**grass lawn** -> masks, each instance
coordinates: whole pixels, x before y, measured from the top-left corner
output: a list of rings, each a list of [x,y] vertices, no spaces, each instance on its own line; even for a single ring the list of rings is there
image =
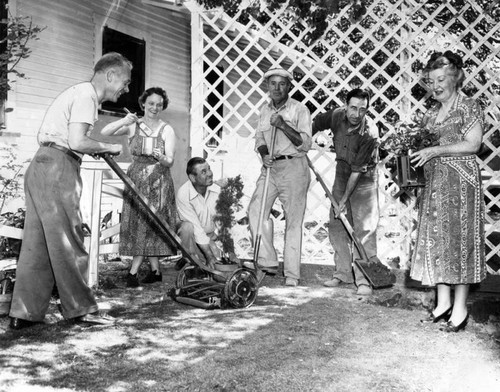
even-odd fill
[[[374,298],[390,294],[391,290],[380,290],[370,299],[354,295],[352,287],[333,289],[323,288],[320,281],[328,278],[329,269],[318,267],[304,274],[305,278],[297,289],[282,286],[282,278],[265,277],[255,304],[248,309],[202,310],[174,302],[166,294],[168,288],[172,287],[176,273],[172,265],[163,265],[164,281],[136,289],[125,288],[123,278],[127,269],[107,271],[106,284],[110,287],[99,290],[100,306],[123,320],[113,327],[83,327],[62,320],[55,304],[51,305],[46,324],[19,331],[9,331],[7,317],[0,318],[0,391],[107,391],[111,392],[192,391],[399,391],[469,391],[491,392],[500,390],[500,345],[481,325],[472,322],[462,333],[448,334],[440,332],[437,325],[422,325],[419,320],[425,316],[425,309],[405,309],[374,304]]]

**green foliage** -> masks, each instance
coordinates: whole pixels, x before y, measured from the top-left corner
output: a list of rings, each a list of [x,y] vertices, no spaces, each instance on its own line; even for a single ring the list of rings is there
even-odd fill
[[[11,257],[15,257],[19,256],[20,249],[22,240],[16,239],[0,236],[0,259],[5,258]],[[21,229],[24,227],[25,215],[25,209],[20,208],[16,213],[10,212],[4,213],[0,215],[0,224],[17,228]]]
[[[414,152],[427,147],[438,145],[439,135],[430,131],[430,130],[421,126],[422,114],[418,111],[410,123],[398,122],[395,126],[395,132],[388,137],[381,146],[381,148],[396,155],[408,155],[410,150]]]
[[[242,0],[197,0],[198,3],[209,9],[220,7],[229,15],[233,17],[240,11],[239,21],[246,25],[251,17],[255,19],[262,24],[268,23],[269,18],[266,13],[261,11],[263,6],[272,12],[276,11],[285,5],[288,12],[286,17],[292,20],[300,19],[306,22],[309,26],[309,30],[306,34],[305,41],[311,43],[322,37],[328,26],[328,20],[333,14],[337,14],[341,8],[351,5],[349,12],[349,21],[356,22],[360,20],[366,12],[365,0],[266,0],[250,0],[247,8],[241,10]],[[279,26],[272,26],[270,31],[279,30]],[[300,29],[300,25],[296,26]]]
[[[238,176],[228,179],[226,184],[222,187],[216,205],[216,214],[214,220],[219,229],[218,239],[222,244],[224,253],[234,253],[234,242],[231,235],[231,229],[235,222],[234,213],[242,208],[240,201],[243,194],[243,185],[240,174]]]
[[[315,78],[301,80],[305,76],[298,74],[293,75],[299,81],[302,89],[294,93],[294,98],[303,101],[308,91],[315,97],[305,102],[311,112],[315,114],[321,104],[322,111],[332,109],[342,104],[349,90],[358,87],[368,87],[374,91],[383,91],[384,97],[378,97],[371,102],[372,112],[383,114],[384,122],[379,123],[382,135],[389,130],[384,123],[393,124],[400,120],[400,114],[388,107],[388,102],[400,100],[402,95],[408,93],[391,84],[391,78],[398,79],[409,73],[401,69],[401,60],[408,52],[404,50],[401,37],[405,34],[405,22],[401,19],[407,16],[409,25],[421,30],[422,37],[435,37],[435,27],[445,26],[450,37],[460,37],[460,46],[451,49],[466,58],[465,71],[469,74],[476,70],[478,62],[489,62],[492,72],[482,68],[475,76],[480,85],[492,85],[489,93],[500,94],[500,83],[489,83],[500,69],[500,63],[492,58],[492,49],[500,44],[500,37],[489,33],[495,24],[500,22],[500,4],[498,0],[431,0],[402,3],[398,0],[377,1],[369,0],[196,0],[207,9],[222,7],[227,14],[233,17],[238,14],[238,21],[250,27],[253,21],[267,26],[269,32],[276,37],[281,31],[280,23],[268,24],[270,17],[265,11],[274,13],[285,7],[279,19],[291,27],[291,33],[301,37],[302,43],[290,42],[293,38],[287,34],[281,36],[280,43],[301,51],[303,47],[310,47],[326,66],[335,70],[338,77],[327,82],[324,88],[318,88]],[[415,52],[421,54],[415,61],[409,53],[412,62],[410,72],[416,75],[422,70],[425,60],[433,49],[423,38],[411,43]],[[428,90],[414,77],[410,92],[417,101],[425,101],[429,96]],[[467,25],[473,25],[482,37],[487,37],[487,43],[479,45],[478,36],[472,33],[464,34]],[[466,95],[475,96],[479,89],[471,83],[463,88]],[[484,107],[487,103],[486,92],[482,92],[478,98]],[[351,42],[361,42],[360,50],[352,52]],[[395,3],[402,12],[407,7],[406,13],[390,12]],[[343,65],[339,59],[349,57],[350,67]],[[368,40],[362,29],[357,27],[374,31]],[[385,42],[383,50],[375,50],[378,42]],[[334,21],[336,29],[327,29],[330,20]],[[385,70],[386,75],[377,73],[377,66]],[[433,24],[428,21],[428,14],[434,14]],[[364,86],[364,80],[370,80],[370,86]],[[432,104],[429,99],[424,105],[428,106]],[[395,53],[401,53],[396,57],[390,57]],[[335,48],[334,53],[330,52],[331,47]],[[473,51],[474,56],[466,56]],[[304,21],[307,27],[304,32]],[[343,33],[348,39],[342,38]],[[378,22],[384,20],[383,25]]]
[[[32,53],[28,46],[28,42],[32,40],[38,40],[38,34],[46,28],[34,25],[30,16],[20,17],[14,17],[10,16],[8,19],[4,19],[0,21],[2,29],[7,31],[6,36],[1,37],[0,44],[2,51],[0,55],[0,99],[5,100],[7,97],[7,93],[11,88],[8,78],[8,74],[12,73],[19,78],[26,78],[25,74],[18,71],[16,67],[22,59],[26,59]]]
[[[0,211],[1,213],[7,201],[17,198],[21,189],[22,185],[21,181],[23,177],[22,170],[25,164],[30,161],[19,162],[18,157],[12,146],[6,145],[0,145],[0,157],[3,163],[2,167],[0,169]]]

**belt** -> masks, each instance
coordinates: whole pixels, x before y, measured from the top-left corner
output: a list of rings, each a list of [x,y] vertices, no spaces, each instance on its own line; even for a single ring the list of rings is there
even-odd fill
[[[287,160],[295,158],[295,156],[285,155],[281,155],[283,156],[278,156],[273,159],[275,160]]]
[[[82,162],[82,158],[76,154],[71,150],[65,147],[55,144],[57,143],[51,142],[45,142],[40,144],[43,147],[48,147],[56,149],[64,153],[73,159],[79,164],[83,163]]]

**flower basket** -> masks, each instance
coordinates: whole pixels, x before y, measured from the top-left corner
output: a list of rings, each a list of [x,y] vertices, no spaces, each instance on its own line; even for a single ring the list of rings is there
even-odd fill
[[[408,187],[421,187],[425,185],[425,180],[424,171],[423,167],[413,168],[411,164],[409,155],[402,155],[400,156],[396,156],[397,172],[397,177],[399,186],[403,188]]]
[[[381,147],[383,149],[396,157],[396,163],[397,169],[395,178],[401,188],[410,187],[421,187],[425,185],[424,167],[415,168],[411,166],[410,157],[410,153],[422,150],[422,149],[439,145],[439,134],[425,127],[422,114],[418,111],[412,120],[406,123],[401,121],[395,124],[394,131],[386,137]]]

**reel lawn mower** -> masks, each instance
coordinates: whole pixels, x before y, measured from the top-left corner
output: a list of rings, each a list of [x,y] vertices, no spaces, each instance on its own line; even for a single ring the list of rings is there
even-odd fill
[[[253,268],[245,267],[242,261],[237,262],[216,263],[215,268],[211,268],[190,254],[183,246],[175,231],[161,216],[157,215],[157,211],[141,193],[133,182],[114,160],[110,154],[102,154],[103,159],[132,192],[143,206],[164,236],[181,252],[186,264],[178,273],[175,287],[169,290],[168,295],[177,302],[205,309],[231,308],[248,308],[254,303],[258,293],[259,285],[265,275],[259,268],[255,260],[252,264]]]

